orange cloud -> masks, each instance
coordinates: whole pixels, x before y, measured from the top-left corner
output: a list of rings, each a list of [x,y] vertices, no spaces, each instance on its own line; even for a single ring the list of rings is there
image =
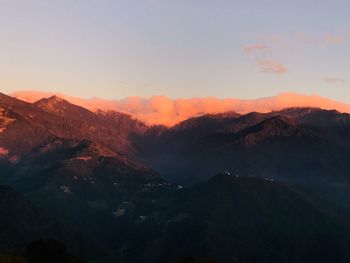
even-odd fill
[[[243,114],[254,111],[261,112],[267,112],[292,107],[317,107],[325,109],[334,109],[343,112],[350,113],[350,105],[342,103],[315,95],[302,95],[291,93],[286,93],[271,97],[248,100],[242,100],[233,98],[223,99],[213,98],[172,99],[162,96],[155,96],[147,99],[139,97],[131,97],[120,100],[84,99],[67,96],[63,94],[55,94],[73,103],[94,111],[100,109],[105,111],[112,110],[127,113],[140,120],[150,125],[161,124],[171,126],[176,124],[191,117],[206,114],[212,114],[232,111]],[[10,95],[29,102],[33,102],[45,97],[50,97],[54,93],[28,92],[17,92]]]
[[[279,75],[284,74],[288,72],[288,70],[284,65],[277,61],[270,59],[256,59],[255,61],[258,66],[260,67],[262,72],[267,73],[277,74]]]

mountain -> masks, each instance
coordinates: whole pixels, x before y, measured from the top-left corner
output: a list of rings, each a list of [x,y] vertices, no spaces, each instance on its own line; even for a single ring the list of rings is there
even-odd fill
[[[64,224],[63,224],[49,216],[42,210],[34,206],[34,205],[12,189],[7,186],[0,185],[0,233],[0,252],[5,253],[22,253],[25,247],[35,240],[52,238],[57,239],[64,243],[68,246],[70,251],[77,253],[85,258],[89,258],[98,255],[99,245],[83,235]]]
[[[144,124],[131,118],[130,116],[119,113],[106,113],[95,114],[84,108],[72,104],[56,96],[41,100],[33,104],[27,103],[2,94],[0,94],[1,121],[0,126],[1,131],[0,144],[3,149],[3,156],[7,150],[9,158],[15,161],[20,158],[23,154],[27,154],[36,146],[54,137],[73,139],[83,139],[93,141],[117,153],[126,155],[132,154],[133,149],[129,142],[128,137],[131,133],[141,133],[146,129]]]
[[[139,121],[132,119],[130,115],[114,112],[105,112],[99,111],[94,113],[82,107],[72,104],[67,101],[56,96],[42,99],[33,104],[47,112],[54,114],[57,116],[62,117],[67,124],[77,128],[85,133],[80,135],[80,138],[83,138],[100,143],[113,148],[116,151],[121,151],[128,152],[132,151],[131,147],[128,142],[128,136],[132,133],[143,133],[146,129],[146,125]]]
[[[28,153],[38,145],[53,137],[65,137],[70,138],[76,134],[80,134],[78,128],[68,124],[60,117],[45,111],[44,111],[32,104],[21,101],[2,94],[0,94],[0,106],[2,110],[1,117],[1,127],[2,131],[0,135],[0,146],[8,152],[8,156],[11,160],[15,161],[23,155]]]
[[[124,202],[129,202],[138,196],[140,192],[154,196],[172,186],[166,184],[164,180],[151,170],[127,159],[121,157],[106,149],[102,148],[97,144],[87,141],[60,139],[55,139],[38,147],[11,167],[9,175],[3,178],[3,182],[10,185],[22,193],[35,204],[59,220],[75,227],[80,232],[87,233],[103,245],[107,245],[117,238],[113,230],[116,226],[115,213]]]
[[[255,145],[261,143],[278,139],[282,139],[287,138],[288,140],[305,138],[305,139],[310,141],[315,140],[322,140],[321,136],[315,132],[298,125],[291,120],[281,116],[274,116],[258,123],[241,130],[238,130],[238,132],[232,132],[232,130],[210,136],[208,136],[202,140],[197,143],[205,147],[205,144],[215,144],[219,147],[228,147],[233,144],[249,146]]]
[[[288,185],[275,181],[240,177],[235,174],[218,174],[207,181],[190,188],[180,190],[159,201],[158,212],[153,214],[144,216],[146,220],[133,231],[139,231],[138,241],[132,245],[127,246],[124,252],[126,256],[125,262],[157,262],[161,262],[191,257],[206,258],[216,258],[218,262],[346,262],[350,258],[349,241],[349,230],[335,219],[326,214],[319,206],[321,202],[307,195],[300,193]],[[141,229],[146,232],[148,236],[143,236]]]
[[[254,112],[242,115],[219,116],[202,116],[194,119],[190,119],[178,125],[167,129],[158,134],[151,133],[134,137],[134,146],[139,148],[139,158],[143,160],[169,180],[181,184],[194,184],[205,180],[215,173],[233,169],[250,177],[271,178],[281,180],[306,189],[349,212],[350,168],[350,157],[349,114],[315,108],[290,108],[284,110],[265,113]],[[217,125],[207,125],[208,121]]]
[[[304,108],[303,110],[299,109],[295,109],[286,109],[281,112],[285,115],[300,119],[301,124],[302,123],[309,126],[315,127],[323,132],[329,138],[338,144],[343,145],[349,148],[350,142],[350,115],[346,113],[341,113],[335,110],[331,110],[327,111],[319,109]]]
[[[134,132],[135,128],[144,126],[138,126],[138,122],[121,114],[113,113],[106,113],[101,116],[57,97],[46,99],[33,104],[28,103],[0,94],[0,107],[2,108],[0,142],[2,153],[0,157],[1,173],[0,179],[2,183],[10,185],[52,216],[65,223],[73,225],[81,232],[88,232],[100,242],[106,244],[115,238],[113,231],[107,231],[115,228],[115,217],[114,213],[122,203],[133,199],[139,192],[152,193],[156,194],[169,186],[165,182],[158,174],[137,161],[130,158],[131,149],[123,146],[130,146],[127,140],[128,132]],[[124,127],[116,128],[118,123],[124,123]]]
[[[350,114],[316,108],[288,108],[266,112],[237,113],[233,111],[203,114],[179,122],[181,114],[171,115],[176,125],[148,125],[134,118],[140,109],[136,98],[132,115],[114,111],[88,109],[57,96],[50,96],[29,103],[0,93],[0,182],[9,186],[19,193],[21,197],[14,194],[13,202],[4,195],[1,209],[7,221],[4,226],[14,229],[6,224],[12,223],[28,235],[28,239],[20,235],[12,242],[10,237],[0,238],[0,248],[15,249],[17,240],[23,248],[33,238],[42,238],[34,235],[32,229],[39,229],[38,221],[49,230],[40,232],[44,238],[54,238],[64,243],[82,258],[102,262],[181,262],[191,258],[224,262],[345,262],[349,259],[350,177]],[[84,241],[92,244],[97,251],[90,254],[82,249]],[[6,218],[6,202],[17,207]],[[35,221],[26,226],[16,216]],[[58,222],[58,233],[51,230],[51,222]],[[46,241],[38,241],[39,247],[52,246]],[[160,118],[158,123],[165,123],[168,117]],[[155,117],[147,109],[143,114]],[[168,101],[158,97],[159,102]],[[205,102],[198,100],[196,106]],[[131,102],[124,101],[129,107]]]
[[[108,111],[114,111],[126,113],[150,125],[160,125],[173,126],[189,118],[200,115],[222,113],[231,111],[244,114],[254,111],[267,113],[265,112],[276,111],[292,107],[320,107],[324,109],[350,113],[350,105],[315,95],[303,95],[292,93],[284,93],[276,96],[249,100],[243,100],[231,98],[227,99],[209,98],[175,99],[175,100],[162,96],[154,96],[148,99],[139,97],[131,97],[119,100],[105,100],[96,98],[88,99],[83,99],[69,96],[62,94],[55,94],[72,103],[83,107],[93,111],[99,110]],[[32,91],[21,91],[10,94],[13,96],[32,103],[40,99],[51,97],[55,93],[44,93]]]

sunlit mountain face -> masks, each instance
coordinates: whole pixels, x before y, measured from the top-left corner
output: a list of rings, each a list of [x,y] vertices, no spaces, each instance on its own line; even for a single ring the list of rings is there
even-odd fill
[[[0,93],[0,181],[4,186],[0,186],[0,258],[18,257],[31,262],[275,262],[350,262],[350,122],[349,105],[316,96],[285,94],[256,100],[216,99],[199,99],[173,100],[162,97],[154,97],[149,99],[133,98],[118,101],[88,100],[50,94],[19,92],[11,96]],[[62,261],[53,261],[52,254]]]

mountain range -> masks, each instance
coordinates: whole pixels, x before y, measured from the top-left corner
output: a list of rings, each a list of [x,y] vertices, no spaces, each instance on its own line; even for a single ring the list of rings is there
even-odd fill
[[[143,107],[129,108],[131,101],[110,102],[111,108],[92,108],[87,106],[89,101],[81,100],[76,104],[57,95],[29,97],[17,92],[16,97],[0,94],[0,183],[7,186],[0,187],[0,211],[13,211],[0,218],[4,229],[0,238],[0,252],[22,254],[25,246],[36,239],[53,238],[65,243],[71,253],[88,262],[177,262],[192,256],[198,262],[210,260],[221,262],[347,262],[350,258],[350,234],[349,230],[350,208],[350,114],[349,106],[313,96],[307,97],[293,105],[285,104],[292,94],[250,102],[237,102],[219,109],[210,108],[207,100],[197,100],[197,110],[179,111],[185,105],[192,105],[194,101],[172,101],[171,107],[164,111],[149,113],[159,108],[153,100],[134,99],[135,106],[142,101]]]
[[[185,98],[173,99],[163,96],[155,96],[148,98],[136,97],[136,96],[118,100],[109,100],[96,98],[84,99],[51,92],[21,91],[10,93],[11,96],[32,103],[44,98],[48,98],[56,95],[72,103],[88,109],[94,112],[98,110],[124,112],[150,125],[161,125],[172,126],[191,117],[208,114],[222,113],[232,111],[237,113],[244,114],[254,111],[261,112],[269,112],[294,107],[322,107],[323,109],[334,110],[350,113],[350,105],[323,97],[316,95],[304,95],[293,93],[283,93],[276,96],[256,99],[247,99],[243,100],[234,98],[220,99],[214,97],[202,98]]]

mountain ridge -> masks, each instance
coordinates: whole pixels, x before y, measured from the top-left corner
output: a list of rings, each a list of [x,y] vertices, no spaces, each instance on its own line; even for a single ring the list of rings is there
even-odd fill
[[[173,99],[163,96],[154,96],[149,98],[135,97],[128,97],[124,99],[109,100],[96,98],[86,99],[79,98],[53,92],[49,93],[30,91],[18,91],[10,94],[12,96],[25,101],[32,103],[41,99],[50,97],[56,95],[68,101],[93,111],[101,110],[106,111],[111,110],[126,113],[150,125],[160,125],[173,126],[191,117],[207,114],[213,114],[233,111],[237,113],[244,114],[254,111],[263,112],[277,111],[285,108],[298,107],[319,107],[324,109],[350,113],[350,105],[327,98],[316,95],[305,95],[294,93],[284,93],[269,97],[254,99],[236,99],[234,98],[220,99],[214,97],[182,99]]]

